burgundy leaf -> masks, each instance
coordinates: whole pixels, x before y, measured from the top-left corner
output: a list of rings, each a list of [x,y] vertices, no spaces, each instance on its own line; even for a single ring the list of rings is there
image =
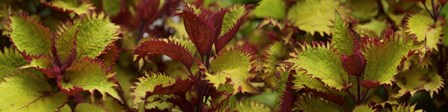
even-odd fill
[[[145,56],[158,55],[163,54],[168,56],[175,60],[182,62],[188,69],[192,66],[194,58],[190,53],[185,47],[178,44],[172,41],[168,40],[150,40],[143,43],[134,50],[134,53],[138,55],[139,58],[141,58]]]
[[[100,58],[104,63],[106,67],[112,67],[118,59],[119,56],[121,51],[120,47],[115,43],[113,43],[106,47],[105,53],[99,56],[98,58]]]
[[[188,80],[182,80],[178,78],[175,83],[175,84],[170,86],[164,87],[163,87],[160,85],[156,86],[155,88],[151,94],[184,94],[193,87],[194,83],[194,81],[192,80],[186,79]]]
[[[377,81],[365,80],[364,80],[363,81],[362,80],[360,84],[364,87],[369,88],[371,88],[377,87],[381,84]]]
[[[292,74],[289,74],[288,77],[288,81],[287,79],[285,90],[283,91],[283,95],[281,96],[281,100],[279,110],[280,108],[279,112],[291,112],[294,106],[295,95],[294,91],[296,91],[292,89],[293,84],[294,85],[292,81],[293,79],[291,78],[293,78]]]

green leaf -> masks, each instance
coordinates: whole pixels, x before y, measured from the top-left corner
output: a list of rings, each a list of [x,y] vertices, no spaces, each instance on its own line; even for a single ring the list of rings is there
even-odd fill
[[[76,112],[106,112],[106,110],[105,109],[93,104],[85,103],[80,103],[76,106],[75,111]]]
[[[73,43],[76,36],[77,53],[77,57],[86,57],[95,58],[101,54],[102,54],[106,47],[115,40],[119,39],[118,35],[119,33],[119,27],[108,20],[106,16],[102,13],[98,14],[93,14],[82,17],[78,19],[72,24],[69,23],[62,26],[58,32],[58,36],[59,36],[56,40],[56,45],[59,55],[62,59],[66,59],[69,55],[71,50],[74,46]]]
[[[236,106],[235,111],[244,112],[271,112],[271,109],[265,105],[261,103],[254,102],[248,101],[244,101],[246,102],[240,102],[236,104]]]
[[[249,55],[243,52],[236,50],[232,50],[230,51],[224,52],[218,55],[215,59],[211,61],[210,66],[211,66],[211,70],[213,74],[208,74],[206,75],[206,79],[211,83],[212,83],[214,87],[219,88],[220,85],[224,85],[227,81],[225,80],[230,79],[230,84],[234,86],[233,87],[234,94],[241,92],[243,93],[246,92],[252,93],[258,91],[249,83],[249,79],[254,76],[249,72],[251,68],[251,64],[250,57]]]
[[[278,64],[287,56],[288,52],[288,47],[281,42],[277,41],[268,47],[267,51],[266,49],[264,56],[265,54],[266,58],[263,58],[262,61],[260,71],[263,72],[264,72],[261,76],[268,84],[274,87],[277,87],[279,83],[278,82],[278,77],[276,73],[277,71]]]
[[[173,95],[153,95],[149,96],[146,100],[145,110],[146,109],[152,109],[165,110],[165,109],[173,111],[170,109],[173,108],[175,105],[172,103],[167,101],[167,100],[176,97]]]
[[[386,28],[386,21],[382,21],[374,19],[368,23],[364,24],[360,24],[356,25],[355,29],[357,33],[361,34],[359,35],[364,35],[369,37],[372,38],[380,38],[383,32]]]
[[[427,15],[420,14],[416,14],[409,17],[407,23],[407,32],[411,33],[409,34],[413,34],[417,37],[417,41],[425,41],[426,49],[428,50],[435,49],[436,51],[438,50],[437,45],[441,36],[440,36],[442,33],[442,28],[441,24],[443,23],[439,22],[435,23],[433,19]]]
[[[148,92],[153,92],[156,86],[166,87],[171,85],[175,84],[175,79],[164,75],[159,73],[160,74],[154,73],[150,73],[152,74],[146,74],[145,77],[139,78],[139,82],[136,83],[135,86],[131,87],[134,91],[131,94],[131,95],[134,99],[133,100],[132,107],[135,108],[139,107],[144,101],[144,98],[146,98]]]
[[[229,12],[224,15],[224,19],[223,20],[221,32],[219,36],[220,37],[224,36],[226,34],[235,27],[235,26],[239,21],[245,14],[246,12],[246,8],[243,6],[234,6],[229,9]]]
[[[367,63],[364,72],[363,78],[366,80],[376,81],[382,84],[391,84],[391,81],[398,72],[397,68],[401,63],[402,59],[407,57],[408,53],[414,49],[414,42],[411,40],[406,40],[409,38],[404,38],[404,34],[396,33],[394,36],[386,40],[382,43],[370,43],[367,48],[362,51],[364,55]]]
[[[49,55],[50,53],[50,49],[51,45],[52,35],[49,29],[43,26],[34,19],[32,19],[29,17],[25,15],[20,15],[18,16],[11,16],[10,19],[10,26],[9,33],[12,41],[16,47],[20,52],[24,52],[28,55],[36,56],[37,55]]]
[[[276,18],[277,19],[281,19],[285,17],[286,7],[286,5],[283,0],[262,0],[258,3],[260,4],[254,9],[253,14],[257,17],[263,18],[268,17]]]
[[[21,54],[14,49],[10,48],[4,48],[4,52],[2,53],[0,53],[0,71],[1,69],[0,76],[0,82],[2,82],[4,77],[8,75],[13,75],[20,72],[21,71],[19,68],[27,64],[28,62],[23,58]]]
[[[399,73],[397,79],[398,79],[396,84],[400,87],[399,94],[402,95],[409,93],[412,95],[421,90],[428,91],[431,97],[433,97],[434,93],[438,93],[438,91],[444,87],[444,83],[442,77],[435,72],[431,72],[427,70],[423,69],[415,69],[417,70],[404,71],[406,72]]]
[[[313,47],[309,45],[304,45],[302,46],[303,52],[299,53],[297,58],[289,59],[288,62],[290,62],[294,64],[293,68],[298,69],[296,70],[306,71],[306,74],[311,74],[313,78],[318,78],[328,86],[332,87],[336,89],[342,89],[348,85],[349,78],[347,73],[343,69],[341,60],[337,53],[330,48],[329,45],[320,45],[318,44],[314,47]]]
[[[338,0],[302,0],[304,1],[299,1],[294,5],[291,8],[288,13],[288,20],[290,20],[294,25],[300,29],[309,33],[312,35],[316,32],[323,36],[325,32],[325,34],[330,34],[332,29],[328,26],[332,25],[331,20],[333,20],[335,15],[335,11],[337,11],[343,15],[346,13],[346,9],[343,8]]]
[[[340,17],[342,16],[338,13],[335,13],[335,17],[332,29],[332,35],[333,33],[332,41],[332,45],[338,52],[343,54],[345,55],[349,55],[353,53],[354,49],[354,38],[350,31],[349,32],[348,24],[345,19],[346,18]]]
[[[76,14],[81,15],[86,14],[90,11],[96,8],[91,5],[92,4],[84,3],[78,3],[78,1],[76,0],[54,0],[56,1],[52,1],[50,5],[63,11],[74,12]]]
[[[308,74],[306,74],[302,72],[297,72],[299,73],[294,74],[295,80],[292,81],[294,84],[293,88],[299,90],[300,90],[304,88],[308,88],[321,92],[328,92],[328,91],[324,83],[323,83],[317,79],[316,78],[312,78],[312,76]]]
[[[376,111],[367,105],[359,105],[357,106],[356,106],[352,112],[374,112]]]
[[[83,59],[78,61],[77,61],[70,67],[66,69],[65,73],[62,78],[59,82],[60,83],[62,88],[69,91],[73,91],[77,89],[78,88],[92,92],[95,90],[99,91],[103,96],[104,99],[106,94],[107,93],[113,97],[120,101],[122,101],[122,100],[119,96],[117,91],[114,88],[119,85],[111,81],[110,81],[114,74],[106,71],[99,62],[87,59]]]
[[[365,21],[370,19],[374,17],[378,14],[379,10],[379,7],[376,0],[348,0],[348,2],[352,12],[351,15],[356,19],[360,21]]]
[[[116,16],[120,11],[122,4],[122,0],[109,0],[106,2],[102,2],[102,5],[105,12],[106,13],[110,16]]]
[[[297,100],[296,105],[298,105],[300,110],[304,111],[305,112],[342,112],[343,110],[339,109],[341,108],[332,103],[324,100],[317,97],[316,97],[309,95],[303,95]]]
[[[392,107],[392,112],[423,112],[423,110],[421,109],[415,109],[415,106],[417,105],[413,105],[399,104],[401,105],[396,105]]]
[[[0,90],[2,90],[2,95],[0,95],[0,111],[5,112],[32,112],[30,111],[39,112],[45,112],[56,111],[60,107],[66,102],[66,96],[61,93],[51,93],[52,89],[50,85],[43,79],[37,77],[32,74],[21,74],[18,76],[9,77],[5,78],[5,82],[0,82]]]

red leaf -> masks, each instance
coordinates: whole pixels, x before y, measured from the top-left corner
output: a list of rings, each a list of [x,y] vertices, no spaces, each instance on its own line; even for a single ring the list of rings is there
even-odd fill
[[[366,63],[366,61],[364,57],[361,53],[354,53],[356,54],[348,55],[349,56],[343,55],[341,58],[343,67],[346,72],[350,75],[352,75],[358,77],[361,75],[364,70]]]
[[[376,81],[364,80],[363,81],[362,80],[360,84],[364,87],[369,88],[371,88],[377,87],[381,84],[380,83]]]
[[[160,85],[156,86],[152,93],[150,94],[184,94],[193,87],[194,81],[192,80],[186,79],[188,80],[182,80],[178,78],[175,83],[175,84],[170,86],[164,87],[163,87]]]
[[[183,17],[185,29],[190,38],[198,50],[201,56],[208,56],[210,53],[213,44],[220,32],[224,15],[228,11],[224,10],[221,10],[216,13],[212,13],[207,11],[202,11],[198,16],[194,13],[193,9],[189,8],[178,14]]]
[[[283,95],[281,96],[281,100],[279,110],[280,108],[279,112],[291,112],[294,106],[294,103],[296,94],[295,94],[293,89],[292,88],[293,84],[294,85],[292,81],[293,79],[292,73],[288,75],[288,80],[285,85],[286,85],[284,92],[283,90]]]
[[[156,55],[158,55],[163,54],[168,56],[175,60],[182,62],[188,69],[192,67],[193,61],[194,58],[186,48],[172,41],[166,40],[150,40],[143,43],[134,50],[134,53],[138,55],[139,58],[141,58],[145,56]]]

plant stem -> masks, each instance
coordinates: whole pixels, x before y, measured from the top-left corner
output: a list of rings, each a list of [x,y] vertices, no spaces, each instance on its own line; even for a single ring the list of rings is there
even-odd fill
[[[361,95],[360,88],[361,90],[360,85],[360,78],[358,77],[356,77],[357,81],[357,103],[361,103]]]

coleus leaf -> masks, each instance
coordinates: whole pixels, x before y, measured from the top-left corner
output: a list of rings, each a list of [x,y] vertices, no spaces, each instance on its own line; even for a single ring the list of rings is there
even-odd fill
[[[75,0],[56,0],[49,3],[44,3],[48,6],[59,11],[68,12],[73,12],[78,15],[81,15],[89,13],[88,12],[96,8],[91,5],[93,4],[87,3],[79,3],[79,1]]]
[[[214,60],[212,60],[210,64],[211,70],[213,74],[206,74],[206,79],[210,81],[209,82],[213,84],[213,86],[217,88],[221,85],[227,84],[227,80],[228,79],[231,81],[229,82],[233,87],[233,94],[235,94],[239,92],[244,93],[246,92],[253,93],[257,91],[249,82],[249,79],[254,76],[249,72],[251,68],[251,63],[250,56],[247,54],[243,52],[236,50],[232,50],[224,52],[223,52],[217,56]]]
[[[315,90],[319,92],[323,92],[324,93],[328,92],[327,88],[324,83],[323,83],[319,80],[316,78],[312,78],[312,76],[303,72],[299,72],[295,74],[292,75],[295,77],[295,80],[293,80],[294,85],[293,86],[294,89],[300,90],[305,88],[309,88]]]
[[[78,112],[107,112],[106,109],[102,108],[99,106],[93,104],[85,103],[80,103],[76,105],[75,111]]]
[[[300,71],[304,71],[308,74],[311,74],[313,78],[318,78],[328,86],[337,89],[342,89],[348,86],[349,77],[342,67],[342,63],[340,59],[338,54],[327,44],[327,45],[316,43],[314,47],[310,45],[303,45],[302,47],[303,51],[299,53],[297,58],[294,58],[287,60],[295,65],[292,67]]]
[[[11,77],[4,78],[5,82],[0,82],[0,90],[4,91],[0,97],[0,111],[10,112],[14,111],[15,112],[25,112],[36,111],[43,112],[56,111],[65,104],[66,100],[66,96],[60,92],[56,93],[53,93],[50,84],[47,83],[46,80],[36,77],[34,74],[22,74]]]
[[[367,105],[359,105],[357,106],[356,106],[352,112],[375,112],[375,109],[373,109]]]
[[[444,87],[444,83],[442,77],[435,72],[431,72],[427,70],[417,69],[416,70],[412,70],[403,72],[398,74],[397,83],[396,83],[400,88],[399,92],[400,96],[409,93],[412,95],[421,90],[428,91],[431,97],[433,97],[434,93],[438,93],[438,91]]]
[[[9,30],[9,36],[11,37],[11,41],[13,42],[15,47],[21,52],[23,52],[28,55],[34,56],[39,55],[49,55],[50,53],[50,48],[52,44],[51,39],[52,41],[52,36],[53,36],[49,29],[43,26],[35,20],[24,14],[20,14],[22,15],[12,16],[10,17]]]
[[[332,31],[332,41],[331,43],[332,45],[338,52],[339,53],[346,55],[351,55],[349,54],[353,53],[355,45],[354,41],[355,41],[354,37],[352,33],[349,29],[348,27],[348,23],[346,21],[339,13],[335,13],[334,24],[333,22]]]
[[[308,95],[304,95],[300,96],[296,103],[296,104],[299,108],[299,110],[301,110],[305,112],[342,112],[343,110],[335,104],[324,100],[314,96]]]
[[[172,104],[174,103],[168,102],[168,99],[172,99],[176,97],[173,95],[152,95],[148,97],[145,102],[146,102],[145,109],[152,109],[161,111],[162,110],[167,110],[174,111],[170,109],[172,109],[172,108],[176,106],[176,105]]]
[[[122,6],[121,8],[122,4],[122,0],[109,0],[106,2],[102,2],[102,7],[105,12],[106,13],[110,16],[113,17],[120,13]]]
[[[84,57],[95,58],[103,53],[103,52],[109,44],[118,39],[119,30],[119,26],[112,23],[107,18],[103,13],[98,14],[90,14],[82,17],[74,21],[74,23],[68,23],[61,26],[58,32],[58,37],[56,40],[56,45],[58,54],[62,59],[66,59],[69,55],[73,47],[73,43],[76,36],[76,41],[77,57]]]
[[[344,15],[347,12],[345,8],[341,6],[340,2],[336,0],[302,0],[304,1],[299,1],[294,5],[291,8],[288,13],[288,17],[287,17],[296,27],[309,33],[312,35],[316,32],[323,36],[325,34],[330,34],[331,30],[329,26],[332,25],[331,20],[335,18],[334,16],[336,12],[336,11]]]
[[[355,31],[361,35],[367,36],[371,38],[380,38],[382,34],[386,28],[386,21],[382,21],[374,19],[375,20],[371,20],[369,23],[361,24],[357,24],[355,27]]]
[[[284,1],[282,0],[262,0],[259,2],[259,6],[257,6],[254,10],[253,14],[257,17],[262,17],[264,18],[269,17],[279,19],[281,19],[285,17],[286,9],[286,5]]]
[[[79,91],[86,90],[91,92],[92,94],[94,90],[95,90],[99,91],[103,96],[104,99],[106,94],[107,93],[116,99],[120,101],[122,101],[122,100],[119,96],[117,91],[115,89],[118,85],[111,79],[114,75],[113,73],[109,73],[106,69],[103,68],[103,64],[98,61],[93,60],[85,58],[77,61],[71,66],[67,68],[63,76],[58,78],[58,87],[60,87],[64,93],[71,95],[74,94],[78,93]]]
[[[287,56],[288,52],[288,47],[281,42],[279,41],[277,41],[268,47],[268,48],[263,55],[266,57],[262,59],[261,66],[262,67],[260,71],[264,72],[261,76],[268,84],[274,87],[276,87],[279,83],[277,82],[278,80],[276,73],[277,69],[277,66],[280,62],[283,59]]]
[[[235,109],[234,109],[235,111],[244,112],[271,112],[271,109],[265,105],[264,104],[251,101],[241,101],[243,102],[238,102],[236,105]]]
[[[133,88],[133,93],[132,91],[131,95],[133,98],[132,102],[131,107],[136,108],[144,102],[145,98],[147,98],[147,93],[151,92],[155,92],[154,91],[157,86],[164,87],[166,87],[175,84],[175,80],[174,78],[163,75],[163,74],[152,73],[150,74],[146,74],[145,77],[139,78],[139,82],[138,82],[134,85],[136,86],[130,87]]]
[[[390,84],[394,77],[398,72],[397,67],[401,64],[402,60],[408,56],[408,53],[410,53],[415,49],[415,45],[413,41],[408,38],[402,37],[405,35],[401,33],[395,33],[394,37],[388,38],[390,39],[386,39],[381,43],[371,42],[366,46],[368,47],[362,51],[364,55],[367,63],[365,69],[363,77],[365,81],[366,80],[377,82],[380,84]]]
[[[235,6],[228,9],[228,13],[225,14],[224,17],[222,24],[222,28],[220,32],[218,40],[215,42],[216,52],[218,52],[223,49],[226,44],[233,38],[239,29],[240,27],[246,19],[250,11],[253,6],[249,5],[245,6]]]
[[[425,45],[426,47],[424,51],[429,51],[433,49],[438,50],[437,45],[439,42],[441,37],[442,31],[442,26],[440,21],[434,22],[434,20],[430,17],[428,15],[418,14],[414,14],[416,15],[411,15],[408,19],[406,27],[409,29],[405,30],[411,34],[414,34],[417,38],[417,40],[418,42],[425,41]]]
[[[21,71],[19,68],[27,64],[28,62],[22,56],[19,52],[12,48],[4,48],[4,50],[2,54],[0,51],[0,70],[2,70],[2,72],[0,72],[0,82],[2,82],[4,77],[6,76],[15,74]]]
[[[135,55],[136,54],[141,58],[148,55],[152,55],[163,54],[168,56],[175,60],[182,62],[188,69],[192,66],[194,59],[193,55],[192,55],[190,50],[189,50],[179,42],[174,41],[172,40],[160,39],[158,40],[150,40],[143,43],[134,50]]]
[[[423,112],[423,110],[421,109],[416,109],[415,106],[417,105],[411,105],[403,104],[399,104],[401,105],[396,105],[392,107],[392,112]]]
[[[221,29],[224,16],[227,11],[225,10],[221,10],[216,13],[211,13],[207,11],[202,11],[198,12],[195,8],[194,6],[188,5],[187,9],[178,14],[183,17],[184,25],[188,35],[189,35],[190,40],[192,40],[201,56],[208,56],[211,51],[212,46],[215,41],[220,34]]]

